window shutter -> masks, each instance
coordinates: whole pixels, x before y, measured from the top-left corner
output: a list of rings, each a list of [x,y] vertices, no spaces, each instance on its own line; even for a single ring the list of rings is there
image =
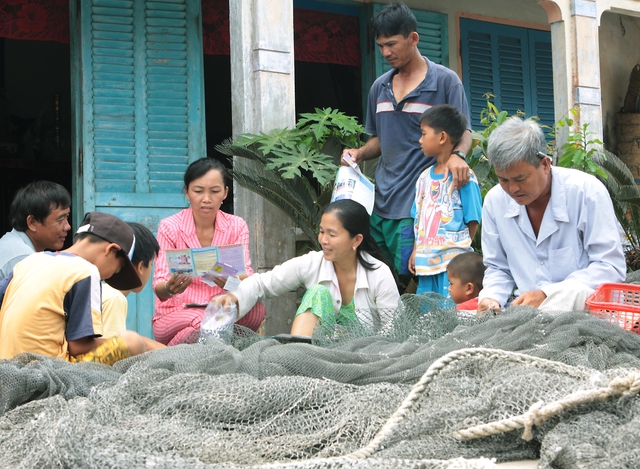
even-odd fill
[[[494,95],[493,101],[499,110],[506,110],[511,115],[521,110],[527,116],[538,116],[543,124],[552,126],[554,122],[553,97],[553,79],[550,36],[548,32],[521,28],[466,19],[460,20],[461,30],[463,83],[470,103],[473,128],[480,128],[480,113],[486,106],[486,98],[482,95],[489,93]]]
[[[528,58],[525,55],[526,48],[523,48],[523,42],[521,37],[516,37],[504,35],[494,35],[494,39],[497,43],[498,55],[498,74],[500,78],[498,84],[498,94],[500,98],[500,107],[512,114],[519,110],[527,112],[527,104],[525,101],[525,88],[528,81],[528,74],[525,76],[525,64]]]
[[[182,178],[188,164],[206,154],[205,133],[202,49],[201,10],[200,0],[70,0],[72,82],[74,137],[74,209],[76,225],[86,211],[103,211],[115,214],[126,221],[135,221],[143,224],[155,232],[161,219],[185,207]],[[154,297],[149,283],[143,292],[129,297],[128,327],[150,337]]]
[[[497,55],[497,51],[494,52],[491,35],[487,32],[472,31],[463,28],[461,32],[462,54],[462,64],[463,82],[469,103],[472,123],[472,128],[481,128],[480,112],[486,105],[485,93],[496,94],[499,88],[496,84],[498,73],[494,68],[493,57]]]
[[[77,31],[78,47],[82,60],[77,83],[82,83],[82,92],[76,104],[76,111],[81,117],[78,147],[83,150],[81,173],[84,211],[106,209],[117,212],[118,208],[152,207],[176,208],[183,205],[183,200],[174,196],[182,193],[182,177],[188,163],[204,155],[205,143],[204,116],[201,111],[203,103],[202,50],[199,0],[79,0],[81,4],[80,17],[81,31]]]
[[[447,15],[420,10],[412,10],[418,22],[417,31],[420,39],[418,44],[418,48],[422,54],[434,62],[443,65],[448,66],[449,62],[448,47],[448,34]],[[377,50],[374,56],[376,77],[378,77],[392,68]],[[378,4],[374,4],[373,7],[374,16],[386,5]]]
[[[542,31],[529,30],[531,54],[535,65],[530,68],[531,76],[531,81],[535,87],[535,94],[536,98],[533,102],[533,114],[539,116],[540,122],[549,126],[553,126],[555,122],[553,82],[553,68],[551,38],[550,33]]]

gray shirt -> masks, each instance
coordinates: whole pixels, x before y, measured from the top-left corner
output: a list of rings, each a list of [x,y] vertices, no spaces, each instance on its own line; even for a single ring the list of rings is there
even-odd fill
[[[15,265],[26,257],[36,252],[32,242],[26,233],[15,230],[6,233],[0,240],[0,280],[4,279],[12,272]]]
[[[455,106],[467,117],[468,129],[471,129],[469,109],[463,85],[455,72],[424,57],[428,67],[425,79],[398,103],[393,93],[393,77],[399,70],[393,69],[378,78],[372,86],[369,95],[367,111],[366,132],[379,138],[381,155],[375,174],[376,191],[374,213],[385,219],[398,219],[411,218],[410,210],[414,199],[417,179],[425,169],[435,164],[435,157],[425,156],[418,142],[421,136],[420,117],[425,110],[437,104],[449,104]]]

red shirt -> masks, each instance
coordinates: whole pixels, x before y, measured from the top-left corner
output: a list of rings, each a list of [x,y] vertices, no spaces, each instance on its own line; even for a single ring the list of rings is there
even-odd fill
[[[477,310],[478,306],[478,297],[467,300],[467,301],[457,304],[456,309],[459,310]]]

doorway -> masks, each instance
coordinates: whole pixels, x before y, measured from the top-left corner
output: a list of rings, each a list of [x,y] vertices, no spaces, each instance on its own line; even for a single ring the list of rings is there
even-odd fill
[[[71,148],[70,54],[69,45],[51,41],[35,41],[0,38],[0,229],[2,233],[10,230],[9,211],[15,192],[21,187],[36,180],[48,180],[61,184],[71,193],[72,187]],[[65,249],[72,243],[72,229],[65,243]]]

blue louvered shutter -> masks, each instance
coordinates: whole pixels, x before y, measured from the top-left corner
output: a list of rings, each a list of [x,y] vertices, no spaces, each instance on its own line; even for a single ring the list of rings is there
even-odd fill
[[[418,45],[421,54],[427,57],[433,62],[447,66],[449,65],[448,44],[448,34],[447,15],[438,13],[412,9],[418,23],[417,30],[420,39]],[[375,57],[375,71],[376,77],[380,76],[391,68],[388,62],[376,50]],[[374,4],[373,9],[374,15],[382,9],[386,5],[378,4]]]
[[[110,212],[127,221],[137,221],[156,231],[160,220],[185,206],[182,178],[189,163],[205,155],[205,131],[200,0],[72,0],[70,7],[72,68],[72,88],[75,116],[74,208],[76,224],[84,212],[93,210]],[[128,326],[150,337],[153,298],[149,284],[142,293],[129,298]]]
[[[541,122],[549,126],[553,126],[555,122],[554,97],[553,88],[553,66],[552,55],[551,36],[549,32],[543,31],[529,30],[531,56],[534,64],[530,69],[531,77],[531,82],[535,88],[533,104],[533,114],[538,116]]]
[[[501,110],[505,110],[512,114],[521,111],[527,116],[538,116],[543,124],[554,125],[553,96],[553,79],[551,55],[550,33],[546,32],[466,19],[461,19],[461,33],[463,82],[470,104],[473,128],[481,127],[480,112],[486,105],[485,93],[494,94],[493,103]]]

